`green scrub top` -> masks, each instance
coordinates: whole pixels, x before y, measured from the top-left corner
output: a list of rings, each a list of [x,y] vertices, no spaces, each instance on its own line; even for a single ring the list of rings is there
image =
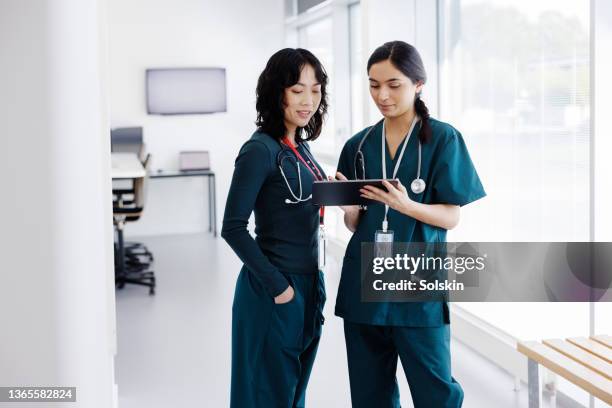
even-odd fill
[[[234,172],[226,204],[221,234],[246,266],[257,278],[271,297],[279,296],[290,284],[285,274],[319,274],[318,259],[317,236],[319,223],[319,206],[313,205],[311,199],[296,203],[286,203],[287,199],[294,200],[286,184],[291,185],[291,190],[299,197],[301,177],[302,198],[306,199],[311,194],[314,177],[304,165],[300,165],[300,177],[298,177],[297,159],[288,147],[282,147],[280,142],[264,132],[257,131],[242,147],[236,159]],[[248,232],[247,227],[252,211],[255,218],[255,240]],[[307,160],[307,143],[300,143],[297,147],[298,152]],[[283,162],[284,178],[279,169],[279,153],[282,149],[286,158]],[[324,176],[323,170],[313,158],[314,164]]]
[[[449,124],[430,118],[432,136],[430,141],[422,145],[422,156],[421,177],[426,183],[426,191],[415,195],[410,188],[411,182],[416,178],[418,161],[418,135],[420,124],[416,125],[410,137],[405,139],[399,147],[393,161],[390,157],[389,150],[385,148],[387,175],[390,179],[403,143],[408,143],[396,176],[406,188],[411,199],[426,204],[446,203],[462,206],[479,199],[486,195],[461,134]],[[381,203],[368,205],[366,210],[361,212],[359,224],[346,249],[336,303],[335,314],[349,321],[357,323],[391,326],[437,327],[450,322],[447,302],[361,302],[360,254],[362,242],[373,242],[376,231],[382,228],[385,206]],[[389,208],[388,217],[388,228],[394,231],[394,242],[445,242],[447,230],[423,223]],[[381,143],[382,133],[382,123],[378,123],[370,133],[361,149],[364,157],[366,179],[382,179]],[[355,156],[360,142],[369,128],[365,128],[347,141],[341,153],[337,169],[349,179],[356,179],[355,166]],[[360,164],[357,175],[362,178]]]

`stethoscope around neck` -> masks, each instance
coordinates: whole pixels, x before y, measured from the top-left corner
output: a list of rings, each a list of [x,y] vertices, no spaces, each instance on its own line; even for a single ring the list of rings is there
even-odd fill
[[[297,204],[308,201],[312,199],[312,193],[307,197],[303,197],[303,192],[301,176],[300,161],[294,156],[292,152],[281,143],[281,149],[277,155],[277,164],[283,179],[292,198],[293,199],[285,198],[285,204]],[[298,177],[298,195],[293,191],[284,171],[283,166],[284,161],[288,159],[295,163]],[[309,148],[303,148],[304,152],[312,164],[315,166],[315,162],[308,149]]]
[[[358,146],[358,148],[354,158],[354,173],[356,180],[365,180],[365,159],[362,151],[362,147],[369,135],[376,126],[383,123],[384,119],[382,119],[374,125],[370,127],[362,138]],[[416,177],[410,184],[411,191],[415,194],[420,194],[426,189],[426,183],[421,177],[421,167],[422,145],[420,139],[418,142],[418,160]],[[357,168],[361,168],[362,177],[358,178]],[[410,134],[406,136],[404,149],[409,140]],[[384,142],[384,133],[383,135],[383,144]]]

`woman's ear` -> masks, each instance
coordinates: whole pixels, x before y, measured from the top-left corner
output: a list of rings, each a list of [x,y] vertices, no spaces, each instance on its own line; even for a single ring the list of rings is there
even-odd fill
[[[417,96],[420,97],[424,84],[423,82],[419,81],[416,86],[416,91],[415,91]]]

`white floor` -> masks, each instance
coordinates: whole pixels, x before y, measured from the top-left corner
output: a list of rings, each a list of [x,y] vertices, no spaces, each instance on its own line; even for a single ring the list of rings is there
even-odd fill
[[[118,354],[116,368],[120,408],[132,408],[229,407],[231,316],[231,306],[235,279],[241,266],[239,260],[221,238],[215,239],[209,234],[196,235],[168,236],[142,239],[154,254],[158,288],[155,296],[149,296],[146,287],[128,286],[117,293]],[[308,390],[307,401],[309,407],[350,408],[350,399],[342,325],[342,320],[332,315],[338,282],[338,265],[332,265],[326,273],[328,299],[325,309],[326,321],[322,340]],[[513,391],[513,379],[460,342],[452,341],[453,374],[465,390],[464,408],[510,408],[527,407],[527,392],[524,386],[520,392]],[[412,407],[408,388],[400,366],[398,376],[403,408]]]

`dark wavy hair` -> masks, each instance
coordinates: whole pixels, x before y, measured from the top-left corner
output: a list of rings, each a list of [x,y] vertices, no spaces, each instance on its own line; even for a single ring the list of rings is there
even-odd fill
[[[423,62],[420,55],[414,46],[402,41],[392,41],[384,44],[376,49],[369,58],[367,64],[368,73],[372,65],[382,61],[389,60],[394,67],[400,71],[406,76],[415,84],[419,82],[425,83],[427,78]],[[432,132],[429,120],[430,115],[427,107],[421,98],[420,91],[416,96],[414,103],[415,110],[422,122],[418,137],[421,143],[427,143],[431,138]]]
[[[303,128],[297,127],[295,137],[296,143],[314,140],[320,135],[323,123],[328,107],[326,88],[328,80],[327,75],[321,63],[310,51],[299,48],[295,49],[286,48],[277,52],[270,57],[265,68],[259,77],[256,92],[256,102],[257,118],[255,123],[259,129],[275,138],[280,139],[284,137],[287,131],[284,121],[284,90],[296,84],[299,80],[302,69],[306,64],[313,67],[317,81],[321,84],[321,103],[307,125]]]

